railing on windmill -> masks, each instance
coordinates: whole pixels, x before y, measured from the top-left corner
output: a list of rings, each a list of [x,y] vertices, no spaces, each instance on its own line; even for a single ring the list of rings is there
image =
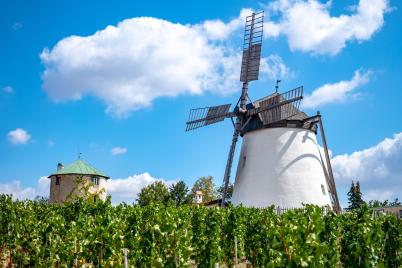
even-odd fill
[[[260,118],[264,125],[270,124],[279,121],[287,119],[300,113],[299,107],[300,103],[303,98],[303,87],[299,87],[284,93],[274,95],[255,102],[257,104],[257,108],[248,111],[248,115],[252,116],[256,114],[260,114]]]

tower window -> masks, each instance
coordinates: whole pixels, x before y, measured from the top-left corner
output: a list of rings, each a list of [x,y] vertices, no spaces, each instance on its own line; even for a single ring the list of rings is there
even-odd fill
[[[60,177],[58,176],[56,176],[55,184],[58,185],[60,185]]]
[[[92,181],[95,185],[99,185],[99,178],[97,177],[92,177]]]
[[[321,187],[323,195],[326,195],[325,188],[323,184],[321,184]]]
[[[243,159],[242,168],[244,168],[246,163],[246,156],[243,156]]]

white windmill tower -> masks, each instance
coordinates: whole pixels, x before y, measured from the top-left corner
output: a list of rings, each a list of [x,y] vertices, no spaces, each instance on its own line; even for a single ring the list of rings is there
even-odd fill
[[[272,205],[283,207],[299,207],[303,204],[330,205],[338,212],[340,208],[320,114],[310,117],[298,109],[302,100],[303,86],[281,94],[277,92],[279,80],[277,81],[276,92],[259,100],[252,102],[248,95],[248,82],[258,80],[263,32],[264,12],[259,12],[247,17],[245,27],[243,51],[240,79],[243,83],[241,95],[233,111],[229,112],[231,104],[195,109],[191,109],[186,131],[191,130],[231,118],[234,128],[234,132],[223,180],[225,190],[221,200],[224,205],[229,182],[232,164],[236,145],[239,135],[243,137],[243,142],[237,169],[232,201],[235,205],[242,204],[246,206],[266,207]],[[316,135],[319,127],[321,133],[323,149],[318,145]]]

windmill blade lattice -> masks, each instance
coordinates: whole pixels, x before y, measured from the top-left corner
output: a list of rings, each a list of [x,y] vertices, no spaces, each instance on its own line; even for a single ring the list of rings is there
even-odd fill
[[[190,110],[189,118],[187,122],[186,131],[188,131],[202,127],[222,121],[229,116],[228,112],[230,108],[231,104],[227,104],[223,105],[201,108],[193,109]]]
[[[262,42],[263,35],[263,31],[264,11],[258,13],[254,13],[246,18],[246,22],[244,34],[243,52],[241,70],[240,81],[245,82],[256,80],[258,80],[260,63]]]

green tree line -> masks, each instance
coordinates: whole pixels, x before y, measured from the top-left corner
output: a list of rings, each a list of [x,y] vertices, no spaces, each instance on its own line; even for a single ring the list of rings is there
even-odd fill
[[[171,203],[177,206],[193,203],[196,191],[202,191],[203,202],[208,202],[222,197],[223,193],[223,187],[216,187],[212,176],[197,178],[190,191],[184,181],[179,181],[169,186],[169,187],[161,181],[157,181],[141,189],[140,193],[138,195],[136,200],[139,205],[144,206],[154,203],[166,204]],[[233,186],[231,183],[225,199],[230,202],[233,190]]]

